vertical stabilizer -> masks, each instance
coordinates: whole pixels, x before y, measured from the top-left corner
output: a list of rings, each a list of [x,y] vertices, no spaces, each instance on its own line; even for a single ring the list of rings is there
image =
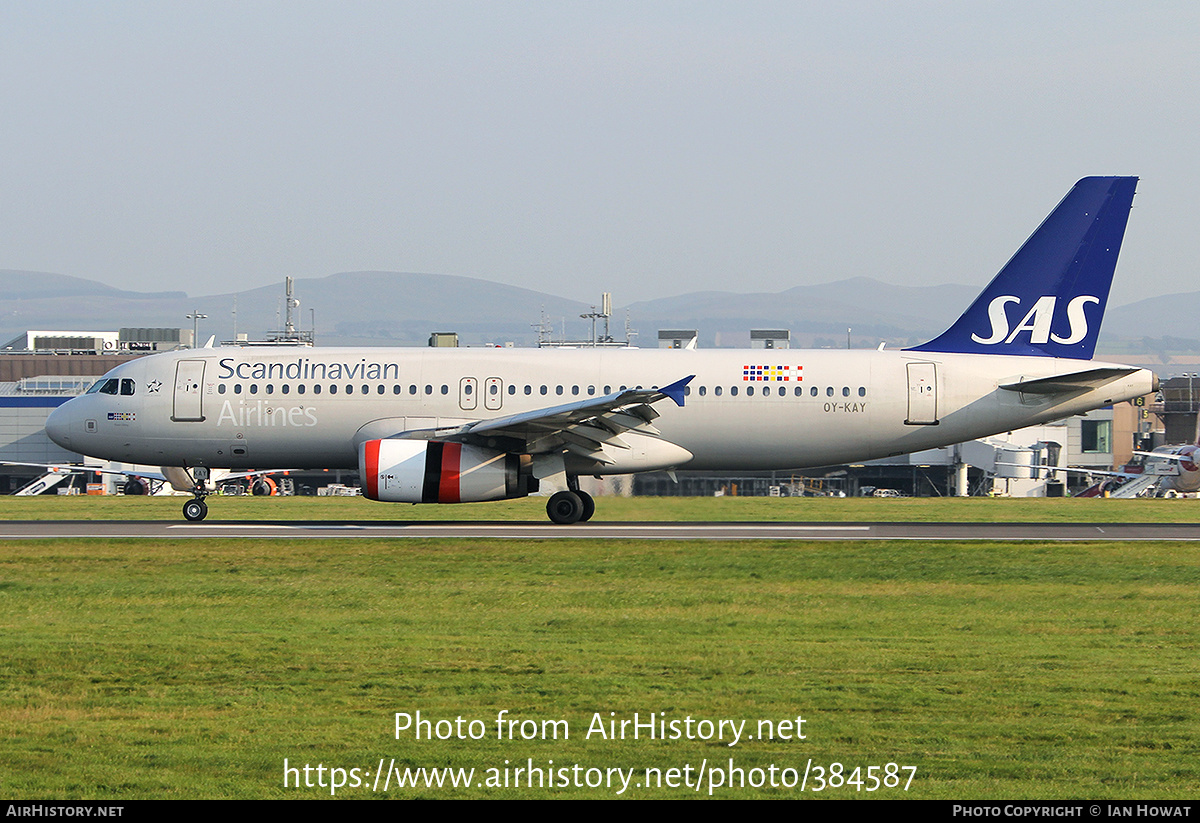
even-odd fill
[[[908,349],[914,351],[1049,356],[1091,360],[1097,339],[1138,178],[1134,177],[1088,177],[1079,181],[995,277],[978,298],[948,330],[930,342]]]

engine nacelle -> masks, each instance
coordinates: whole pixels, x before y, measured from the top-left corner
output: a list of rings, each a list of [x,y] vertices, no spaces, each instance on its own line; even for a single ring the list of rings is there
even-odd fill
[[[366,498],[386,502],[435,503],[477,502],[524,497],[538,490],[538,481],[531,474],[532,461],[529,455],[517,455],[452,442],[393,439],[368,440],[359,446],[359,467]]]

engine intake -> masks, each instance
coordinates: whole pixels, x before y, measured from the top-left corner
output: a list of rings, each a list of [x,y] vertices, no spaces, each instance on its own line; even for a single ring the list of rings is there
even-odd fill
[[[434,503],[476,502],[524,497],[538,490],[538,480],[532,476],[532,460],[530,456],[494,451],[465,444],[437,441],[383,439],[366,441],[359,448],[359,467],[366,498],[386,502]]]

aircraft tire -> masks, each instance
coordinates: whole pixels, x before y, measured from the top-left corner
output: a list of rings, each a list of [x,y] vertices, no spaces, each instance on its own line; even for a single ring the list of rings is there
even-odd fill
[[[591,495],[582,491],[576,491],[575,493],[580,499],[582,503],[582,513],[578,522],[586,522],[590,520],[594,514],[596,507],[595,502]]]
[[[183,514],[186,520],[192,522],[196,522],[204,520],[208,512],[207,504],[201,499],[194,499],[185,503],[183,507]]]
[[[570,491],[560,491],[551,496],[547,504],[547,513],[551,521],[560,525],[569,525],[580,521],[584,511],[584,504],[579,495]]]

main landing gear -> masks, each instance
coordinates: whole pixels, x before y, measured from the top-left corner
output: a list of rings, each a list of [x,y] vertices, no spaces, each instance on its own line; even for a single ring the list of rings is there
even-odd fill
[[[547,514],[552,522],[562,525],[567,525],[590,520],[595,512],[595,500],[587,493],[579,490],[577,478],[568,478],[569,491],[560,491],[551,496],[547,504]]]
[[[183,505],[183,516],[190,522],[198,522],[204,520],[208,512],[208,508],[204,498],[208,495],[207,482],[209,475],[208,469],[204,467],[195,467],[191,471],[194,482],[193,492],[194,498]]]

